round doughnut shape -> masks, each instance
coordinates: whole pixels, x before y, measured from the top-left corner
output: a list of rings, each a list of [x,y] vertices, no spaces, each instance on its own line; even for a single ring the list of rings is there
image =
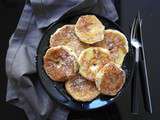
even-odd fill
[[[71,24],[67,25],[65,25],[60,28],[59,27],[55,33],[51,35],[50,40],[50,47],[53,47],[61,45],[67,46],[73,50],[71,51],[74,51],[78,57],[79,55],[80,54],[83,49],[84,51],[84,49],[89,47],[89,45],[84,43],[80,41],[78,37],[76,36],[75,31],[75,26]]]
[[[45,71],[50,78],[55,81],[64,81],[70,79],[76,75],[78,70],[77,58],[76,57],[74,53],[70,51],[70,49],[68,47],[64,46],[59,46],[55,47],[52,47],[47,50],[45,55],[43,59],[44,63],[44,65],[43,66]]]
[[[84,77],[89,80],[94,81],[97,73],[104,65],[108,63],[112,60],[110,56],[110,52],[106,49],[104,49],[100,47],[92,47],[88,48],[82,51],[78,59],[79,67],[80,67],[79,69],[79,73]]]
[[[100,92],[98,91],[94,82],[89,81],[84,78],[80,76],[78,77],[77,78],[73,80],[69,80],[65,82],[65,86],[66,90],[68,93],[68,94],[72,96],[75,100],[83,102],[91,101],[92,100],[98,96]]]
[[[124,34],[117,30],[110,29],[106,29],[108,30],[105,30],[104,35],[104,39],[106,43],[106,47],[109,51],[110,49],[111,56],[112,56],[115,63],[121,65],[122,65],[124,58],[128,52],[128,43],[127,39]]]
[[[97,74],[95,82],[98,89],[102,94],[107,95],[113,96],[117,94],[118,92],[122,87],[125,82],[125,80],[126,76],[124,71],[117,65],[113,63],[109,63],[105,65]]]
[[[102,41],[104,37],[104,31],[105,27],[104,26],[95,15],[86,15],[79,17],[79,18],[75,26],[75,30],[76,34],[82,42],[86,43],[91,44],[95,43],[99,41]]]

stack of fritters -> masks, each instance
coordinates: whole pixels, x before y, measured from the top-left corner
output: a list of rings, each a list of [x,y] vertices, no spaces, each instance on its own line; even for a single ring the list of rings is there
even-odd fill
[[[126,38],[124,34],[117,30],[109,29],[105,29],[104,25],[100,22],[96,16],[92,15],[84,15],[79,18],[75,25],[74,24],[70,25],[65,25],[60,28],[54,33],[51,35],[50,42],[50,48],[47,50],[43,60],[44,62],[44,68],[46,72],[51,79],[55,81],[64,82],[65,80],[65,86],[66,90],[75,100],[80,101],[90,101],[97,97],[100,94],[108,95],[112,96],[116,95],[123,85],[125,81],[126,76],[124,71],[122,70],[121,66],[123,62],[124,58],[128,51],[128,43]]]

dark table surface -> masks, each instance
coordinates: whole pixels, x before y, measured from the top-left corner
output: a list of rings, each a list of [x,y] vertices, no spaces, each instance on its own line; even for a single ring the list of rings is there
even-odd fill
[[[129,35],[129,29],[132,23],[133,19],[136,15],[138,11],[140,11],[143,19],[143,34],[145,50],[147,59],[147,63],[151,93],[152,102],[153,108],[153,113],[154,114],[150,115],[144,112],[142,99],[140,99],[140,115],[132,115],[130,112],[130,89],[123,95],[119,101],[104,109],[95,112],[85,113],[79,113],[72,111],[70,115],[69,114],[69,119],[80,120],[79,118],[87,118],[87,120],[144,120],[160,120],[160,94],[158,93],[160,89],[159,85],[160,83],[159,76],[160,72],[158,75],[160,64],[160,53],[159,55],[160,48],[159,46],[160,42],[159,38],[160,32],[159,34],[160,22],[160,1],[158,0],[130,0],[124,0],[120,2],[119,1],[117,9],[119,9],[119,15],[120,19],[118,22]],[[20,0],[16,3],[9,0],[8,4],[2,4],[6,1],[0,1],[0,102],[0,119],[9,120],[9,119],[18,120],[28,120],[24,112],[24,111],[5,102],[6,89],[7,79],[5,73],[5,59],[6,53],[8,46],[8,41],[18,22],[24,2]]]

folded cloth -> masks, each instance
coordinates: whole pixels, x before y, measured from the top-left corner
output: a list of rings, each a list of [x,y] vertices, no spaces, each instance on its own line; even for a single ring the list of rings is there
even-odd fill
[[[63,15],[67,15],[71,14],[75,12],[86,12],[95,13],[101,15],[110,19],[114,21],[118,19],[118,16],[115,8],[111,0],[42,0],[26,0],[26,2],[21,16],[19,22],[15,31],[12,35],[9,42],[9,47],[7,52],[6,61],[6,70],[8,78],[6,101],[7,101],[23,109],[28,117],[29,120],[43,120],[47,119],[54,120],[63,120],[67,119],[69,111],[68,109],[62,106],[58,105],[55,101],[51,100],[51,99],[43,88],[38,79],[36,72],[36,62],[35,58],[36,54],[36,50],[40,40],[43,35],[46,28],[52,23],[59,19]]]

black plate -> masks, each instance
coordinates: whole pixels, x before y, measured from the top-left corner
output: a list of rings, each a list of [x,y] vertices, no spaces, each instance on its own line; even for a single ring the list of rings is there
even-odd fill
[[[71,98],[66,92],[64,86],[64,84],[62,83],[55,82],[48,77],[43,68],[43,57],[45,54],[45,53],[49,46],[49,43],[50,35],[54,33],[57,29],[58,28],[66,24],[75,24],[77,20],[81,15],[71,15],[73,16],[65,17],[61,18],[60,20],[55,23],[51,25],[44,35],[40,42],[37,52],[37,69],[40,79],[41,82],[47,92],[51,97],[52,98],[62,104],[71,109],[84,111],[85,110],[91,110],[101,108],[105,106],[110,104],[116,100],[124,93],[131,78],[133,69],[133,65],[134,61],[133,52],[129,43],[129,52],[126,56],[124,61],[123,66],[122,66],[126,73],[126,81],[123,87],[119,93],[115,96],[112,97],[108,96],[100,96],[93,100],[89,102],[78,102]],[[116,29],[124,33],[120,28],[118,25],[107,19],[103,17],[96,15],[106,28],[109,28]]]

